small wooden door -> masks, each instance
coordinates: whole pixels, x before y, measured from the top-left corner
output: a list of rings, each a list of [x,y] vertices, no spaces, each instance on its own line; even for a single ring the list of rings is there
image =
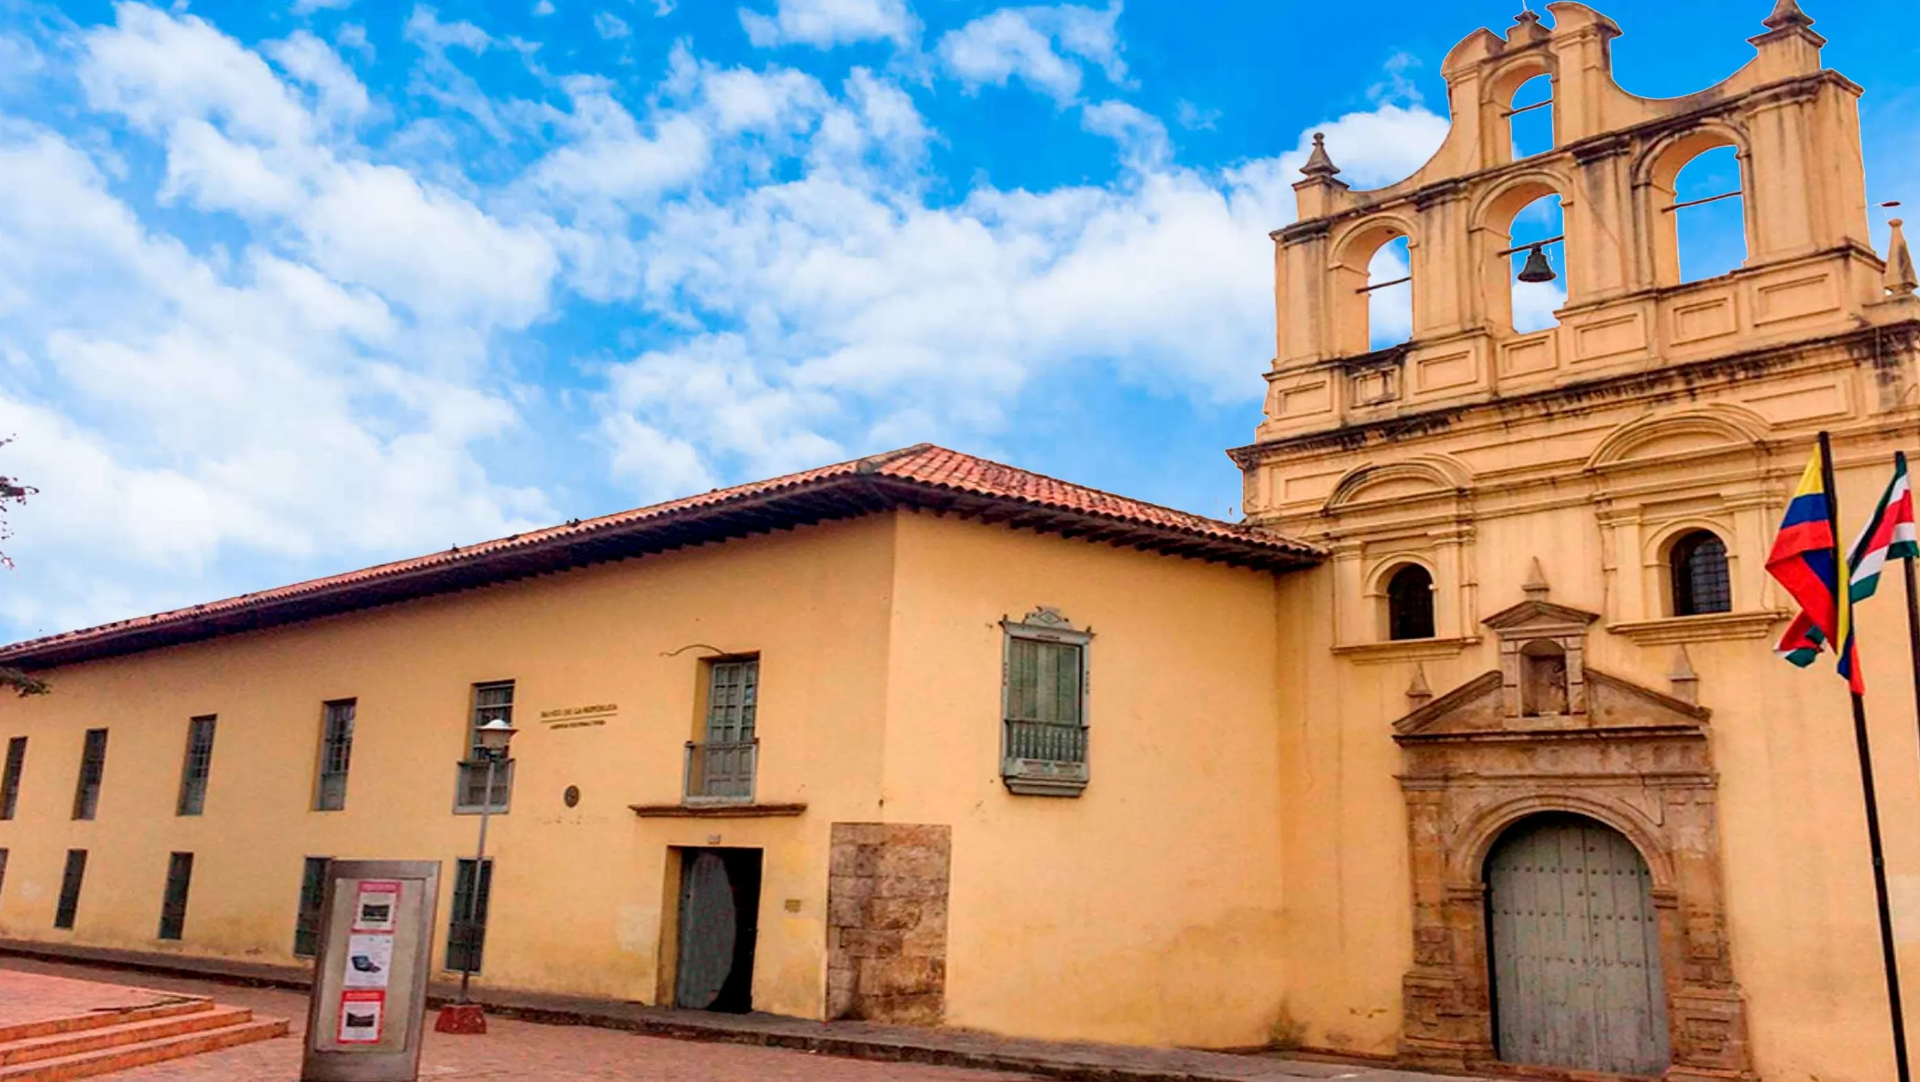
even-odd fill
[[[1567,814],[1533,817],[1514,826],[1496,847],[1488,862],[1489,916],[1497,1041],[1500,1058],[1506,1062],[1653,1076],[1669,1067],[1669,1038],[1658,929],[1646,863],[1628,839],[1597,821]]]
[[[712,851],[690,852],[683,870],[682,898],[675,1002],[678,1007],[704,1010],[714,1006],[734,965],[738,918],[726,863],[719,853]]]

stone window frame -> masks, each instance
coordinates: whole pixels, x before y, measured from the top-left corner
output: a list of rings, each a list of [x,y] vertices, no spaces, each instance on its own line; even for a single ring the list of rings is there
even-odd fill
[[[1644,646],[1765,637],[1786,614],[1779,610],[1771,588],[1755,576],[1764,577],[1764,550],[1769,538],[1767,501],[1758,494],[1736,492],[1708,497],[1716,506],[1679,512],[1663,512],[1643,506],[1602,517],[1602,529],[1611,533],[1617,546],[1637,535],[1639,541],[1624,596],[1609,598],[1609,629]],[[1676,613],[1673,580],[1672,554],[1676,543],[1697,532],[1710,532],[1725,545],[1730,598],[1729,611],[1680,615]],[[1624,578],[1629,570],[1622,558],[1619,570]]]
[[[1003,616],[1000,723],[1002,779],[1009,792],[1018,795],[1078,798],[1090,781],[1090,759],[1091,645],[1094,635],[1092,628],[1079,629],[1057,609],[1041,605],[1017,622]],[[1013,645],[1018,639],[1076,647],[1080,661],[1078,760],[1017,756],[1013,743],[1011,710]]]
[[[1473,532],[1470,527],[1453,527],[1408,534],[1358,538],[1333,546],[1336,602],[1336,653],[1363,662],[1449,657],[1481,639],[1469,621],[1474,620],[1474,589],[1471,570]],[[1387,585],[1392,576],[1410,563],[1424,568],[1432,577],[1434,636],[1421,639],[1393,640],[1391,634]]]
[[[1741,406],[1719,405],[1645,417],[1622,426],[1603,438],[1585,467],[1596,488],[1593,497],[1607,585],[1604,612],[1607,630],[1644,646],[1768,637],[1790,614],[1783,610],[1783,596],[1765,572],[1765,561],[1784,500],[1783,483],[1798,476],[1798,466],[1773,461],[1777,445],[1764,418]],[[1672,616],[1670,549],[1675,540],[1701,528],[1713,532],[1727,546],[1732,612]],[[1694,467],[1694,479],[1676,483],[1672,467],[1684,461]]]

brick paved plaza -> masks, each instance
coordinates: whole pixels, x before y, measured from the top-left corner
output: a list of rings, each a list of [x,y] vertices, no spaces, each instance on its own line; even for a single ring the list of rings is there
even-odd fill
[[[663,1026],[672,1036],[651,1036],[595,1025],[543,1024],[490,1016],[488,1035],[473,1037],[435,1035],[428,1026],[420,1079],[523,1079],[562,1082],[621,1079],[625,1082],[782,1082],[1012,1082],[1023,1079],[1099,1079],[1103,1082],[1475,1082],[1375,1065],[1271,1055],[1234,1055],[1199,1051],[1024,1040],[956,1029],[889,1026],[855,1022],[823,1024],[765,1015],[720,1015],[581,1001],[577,1012],[549,1002],[537,1009],[580,1017],[598,1017],[613,1027]],[[0,1025],[152,1001],[155,993],[203,998],[292,1024],[292,1035],[111,1073],[112,1079],[196,1082],[296,1082],[308,999],[300,992],[0,954]]]
[[[592,1027],[543,1025],[493,1017],[488,1035],[475,1037],[426,1034],[420,1079],[535,1079],[554,1082],[594,1082],[617,1079],[628,1082],[934,1082],[1009,1082],[1026,1076],[943,1067],[865,1062],[776,1049],[654,1038]],[[149,989],[205,996],[293,1021],[289,1037],[113,1073],[106,1078],[128,1082],[294,1082],[298,1079],[307,1000],[299,993],[6,958],[0,960],[4,969],[84,980],[132,984]],[[3,1012],[25,1019],[70,1013],[75,1003],[99,1006],[99,996],[72,998],[65,983],[53,986],[60,1002],[6,1005]]]

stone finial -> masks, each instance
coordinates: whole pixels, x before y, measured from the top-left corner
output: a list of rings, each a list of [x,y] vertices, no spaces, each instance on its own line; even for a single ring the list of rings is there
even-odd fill
[[[1808,28],[1814,25],[1814,20],[1805,14],[1796,0],[1778,0],[1771,15],[1762,23],[1772,30],[1781,30],[1793,27]]]
[[[1896,297],[1913,295],[1920,286],[1920,275],[1916,274],[1914,258],[1903,231],[1903,220],[1893,218],[1889,223],[1891,234],[1883,283],[1888,293]]]
[[[1690,656],[1685,645],[1676,646],[1673,662],[1673,668],[1668,677],[1673,697],[1692,705],[1698,705],[1698,690],[1699,676],[1691,664]]]
[[[1413,677],[1405,693],[1410,705],[1410,710],[1418,710],[1432,700],[1434,696],[1427,679],[1423,664],[1416,663]]]
[[[1309,159],[1299,172],[1313,179],[1330,178],[1341,172],[1332,162],[1326,150],[1324,134],[1316,131],[1313,136],[1313,149]]]
[[[1529,600],[1545,600],[1550,592],[1550,587],[1546,579],[1543,568],[1538,558],[1534,557],[1531,562],[1528,577],[1522,587],[1523,592]]]

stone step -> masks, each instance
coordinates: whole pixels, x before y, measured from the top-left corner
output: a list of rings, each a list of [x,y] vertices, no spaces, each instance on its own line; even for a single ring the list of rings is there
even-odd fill
[[[142,1043],[184,1034],[224,1028],[252,1021],[252,1012],[246,1008],[218,1007],[206,1002],[204,1009],[167,1016],[47,1035],[0,1043],[0,1067],[54,1058],[124,1045]]]
[[[213,1003],[205,997],[185,995],[159,999],[152,1004],[124,1009],[102,1010],[87,1013],[0,1026],[0,1045],[27,1039],[108,1027],[135,1022],[212,1010]]]
[[[285,1019],[257,1018],[229,1026],[92,1050],[53,1058],[0,1067],[0,1082],[65,1082],[279,1037],[288,1033],[289,1025]]]

